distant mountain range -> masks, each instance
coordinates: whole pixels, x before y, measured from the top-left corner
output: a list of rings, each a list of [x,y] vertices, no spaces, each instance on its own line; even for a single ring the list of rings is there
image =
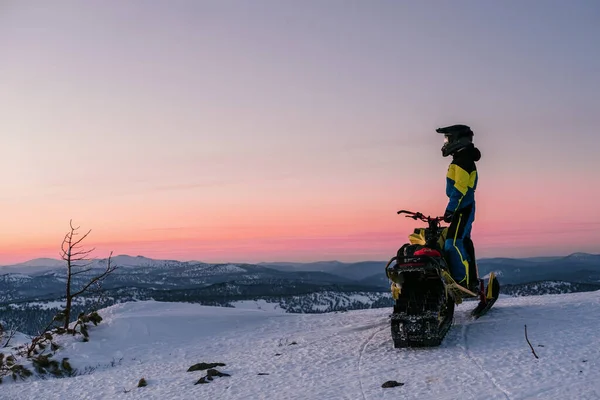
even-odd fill
[[[194,293],[193,297],[212,297],[218,294],[222,294],[225,286],[227,294],[239,296],[263,294],[279,295],[308,293],[331,288],[341,292],[352,291],[382,291],[382,286],[360,282],[352,278],[319,271],[285,271],[256,264],[212,264],[171,260],[157,260],[144,257],[134,257],[122,255],[113,258],[111,262],[119,268],[105,280],[103,287],[107,290],[121,289],[125,288],[156,292],[165,291],[187,291]],[[56,298],[63,295],[66,276],[66,269],[63,263],[59,263],[55,260],[33,260],[30,262],[9,266],[0,267],[0,303],[19,301],[44,300]],[[94,275],[106,268],[107,259],[100,259],[92,262],[87,268],[91,271],[74,276],[74,287],[80,287]]]
[[[556,281],[568,281],[586,283],[600,283],[600,254],[574,253],[568,256],[558,257],[506,258],[485,258],[478,260],[479,276],[484,277],[494,270],[503,284],[520,284],[530,282],[547,280]],[[386,261],[369,261],[353,263],[343,263],[336,261],[328,262],[302,263],[260,263],[271,268],[286,271],[319,271],[349,278],[368,285],[381,285],[387,282],[384,270]]]
[[[333,289],[342,292],[377,292],[389,290],[389,283],[384,271],[386,261],[368,261],[349,263],[330,261],[307,263],[263,263],[255,264],[233,263],[213,264],[194,261],[160,260],[139,256],[118,255],[112,258],[112,263],[120,268],[105,280],[104,288],[109,290],[129,288],[158,292],[167,290],[188,291],[209,296],[223,291],[223,285],[227,286],[229,295],[293,295]],[[565,257],[550,257],[519,259],[515,258],[496,258],[482,259],[477,263],[482,277],[494,270],[502,285],[517,285],[531,282],[554,281],[593,284],[600,284],[600,254],[575,253]],[[63,295],[66,271],[63,260],[47,259],[32,260],[24,263],[0,267],[0,303],[24,300],[52,299]],[[82,284],[95,274],[106,267],[107,259],[97,259],[90,264],[92,271],[76,276],[75,286]]]
[[[600,254],[575,253],[564,257],[532,258],[526,259],[500,258],[481,259],[478,263],[480,274],[485,275],[494,270],[504,284],[518,284],[545,280],[556,281],[565,281],[585,283],[600,283]]]

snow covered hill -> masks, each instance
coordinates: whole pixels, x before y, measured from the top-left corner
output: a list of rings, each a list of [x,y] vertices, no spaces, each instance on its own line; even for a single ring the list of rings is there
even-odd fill
[[[600,399],[600,348],[598,311],[600,291],[582,293],[511,298],[501,297],[489,314],[474,322],[466,316],[475,303],[464,303],[457,308],[455,323],[441,347],[428,349],[394,349],[391,342],[388,317],[389,308],[319,314],[291,314],[273,310],[240,309],[148,301],[119,304],[100,311],[105,320],[99,326],[90,328],[90,342],[65,337],[56,358],[67,357],[80,374],[71,378],[19,381],[5,380],[0,389],[1,400],[51,399],[332,399],[546,399]],[[194,385],[207,371],[187,372],[189,366],[201,363],[224,363],[215,370],[231,375]],[[539,358],[535,358],[524,337],[524,325],[527,325],[528,337]],[[402,383],[396,387],[382,388],[383,383],[391,380]],[[147,387],[136,387],[142,377],[148,382]]]

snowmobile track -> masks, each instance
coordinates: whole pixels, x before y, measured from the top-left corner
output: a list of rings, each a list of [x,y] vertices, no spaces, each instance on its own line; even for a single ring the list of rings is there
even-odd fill
[[[388,329],[386,325],[385,327],[376,330],[368,336],[368,338],[362,343],[359,354],[358,361],[358,377],[362,396],[364,400],[368,400],[365,394],[363,385],[362,380],[362,364],[363,356],[365,352],[367,347],[377,334],[382,332]]]
[[[464,324],[462,327],[461,334],[464,347],[465,354],[472,364],[476,366],[486,377],[493,385],[496,389],[502,393],[507,400],[511,400],[510,393],[499,385],[493,375],[479,364],[475,358],[471,354],[469,350],[468,339],[468,331],[471,324]]]

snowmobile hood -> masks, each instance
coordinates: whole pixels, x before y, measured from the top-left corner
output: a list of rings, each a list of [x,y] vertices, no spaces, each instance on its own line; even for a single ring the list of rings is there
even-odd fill
[[[460,150],[454,154],[454,159],[463,158],[467,158],[471,159],[476,162],[480,160],[481,158],[481,153],[479,149],[472,144],[471,144]]]

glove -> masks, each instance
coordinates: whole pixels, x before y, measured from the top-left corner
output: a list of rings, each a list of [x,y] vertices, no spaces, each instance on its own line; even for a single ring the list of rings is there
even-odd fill
[[[454,214],[452,211],[446,210],[443,216],[443,221],[447,223],[450,223],[452,220]]]

